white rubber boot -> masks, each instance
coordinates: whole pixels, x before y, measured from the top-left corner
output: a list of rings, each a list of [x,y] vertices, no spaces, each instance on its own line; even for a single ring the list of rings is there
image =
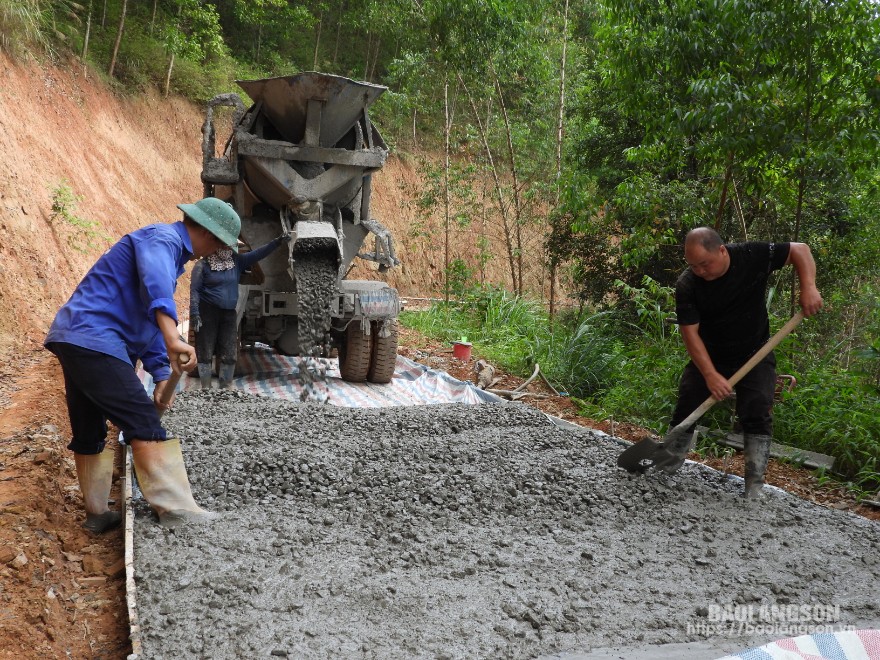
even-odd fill
[[[83,497],[86,514],[86,522],[81,526],[88,531],[98,534],[117,527],[121,521],[121,513],[109,510],[108,501],[112,484],[114,454],[112,450],[106,449],[99,454],[90,455],[74,453],[77,474],[80,487]]]
[[[185,522],[203,522],[219,516],[202,508],[196,503],[193,497],[184,462],[179,439],[174,438],[164,441],[154,441],[134,440],[130,443],[138,484],[145,498],[158,515],[160,524],[165,527],[174,527]]]

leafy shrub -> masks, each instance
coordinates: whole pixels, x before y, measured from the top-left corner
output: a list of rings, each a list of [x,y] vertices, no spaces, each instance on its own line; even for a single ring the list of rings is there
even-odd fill
[[[474,286],[474,270],[468,267],[464,260],[458,258],[451,261],[446,269],[446,277],[450,294],[457,296],[461,296]]]
[[[52,204],[49,218],[52,225],[65,234],[67,243],[76,250],[83,252],[100,247],[110,241],[110,237],[102,230],[100,224],[94,221],[79,217],[76,213],[76,208],[82,200],[82,196],[76,194],[64,180],[54,188],[52,195]]]
[[[566,391],[579,398],[586,398],[607,390],[613,383],[620,368],[623,357],[623,345],[616,333],[614,315],[608,312],[590,314],[584,318],[576,318],[573,323],[564,321],[543,337],[536,337],[535,353],[540,356],[540,362],[549,379]]]
[[[880,414],[880,396],[857,375],[817,361],[805,374],[798,376],[799,384],[792,392],[784,395],[782,403],[774,407],[774,437],[781,443],[830,455],[835,458],[834,471],[862,490],[877,490],[880,486]]]
[[[234,65],[218,63],[200,64],[184,58],[178,58],[175,62],[174,72],[171,81],[171,87],[176,93],[198,102],[206,102],[218,94],[233,91],[243,96],[243,91],[236,85],[232,74],[235,69]],[[242,75],[241,78],[245,79],[256,76]],[[248,99],[242,97],[246,104]]]

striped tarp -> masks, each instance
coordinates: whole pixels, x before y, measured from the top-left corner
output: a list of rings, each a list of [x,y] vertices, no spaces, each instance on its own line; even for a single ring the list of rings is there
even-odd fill
[[[326,369],[326,381],[316,380],[318,392],[327,395],[329,404],[344,407],[376,407],[452,403],[476,404],[501,400],[496,396],[478,389],[473,383],[460,381],[443,372],[434,370],[398,355],[394,375],[390,383],[381,385],[369,383],[348,383],[340,378],[338,360],[321,358],[311,361],[311,369]],[[247,374],[233,379],[232,388],[254,394],[289,400],[300,401],[304,385],[300,378],[301,358],[281,355],[271,350],[247,349],[239,353],[238,370]],[[199,380],[195,375],[181,380],[183,390],[199,389]],[[151,390],[150,376],[145,374],[145,385]]]
[[[855,631],[828,632],[783,639],[755,648],[721,658],[718,660],[880,660],[880,630],[859,630]]]

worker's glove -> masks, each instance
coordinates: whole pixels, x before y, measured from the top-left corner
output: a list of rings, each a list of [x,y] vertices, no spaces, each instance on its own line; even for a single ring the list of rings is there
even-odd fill
[[[195,332],[199,332],[201,327],[202,327],[202,322],[200,316],[196,315],[198,316],[193,317],[192,322],[191,321],[192,328]]]
[[[279,243],[286,244],[290,242],[292,238],[291,233],[289,232],[285,232],[275,239],[279,241]]]

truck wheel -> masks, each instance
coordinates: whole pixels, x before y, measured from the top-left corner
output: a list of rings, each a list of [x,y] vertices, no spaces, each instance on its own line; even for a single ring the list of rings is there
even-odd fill
[[[398,321],[395,319],[390,322],[390,331],[387,337],[380,337],[379,332],[382,322],[373,322],[371,327],[373,338],[373,347],[367,380],[372,383],[381,384],[386,384],[390,382],[395,370],[398,342]]]
[[[339,366],[341,378],[347,382],[365,382],[370,368],[373,335],[366,335],[362,332],[360,322],[354,321],[348,325],[343,343],[339,348]]]

